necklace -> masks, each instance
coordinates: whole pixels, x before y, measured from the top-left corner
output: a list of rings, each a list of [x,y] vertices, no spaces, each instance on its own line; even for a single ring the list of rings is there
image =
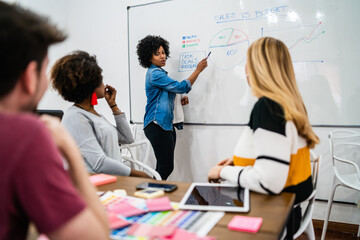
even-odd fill
[[[83,107],[79,104],[76,103],[73,105],[82,109],[95,115],[99,116],[101,115],[97,113],[94,108],[87,109]]]
[[[74,106],[78,107],[86,111],[90,111],[89,112],[92,110],[95,110],[93,109],[87,109],[83,107],[79,104],[75,103]]]

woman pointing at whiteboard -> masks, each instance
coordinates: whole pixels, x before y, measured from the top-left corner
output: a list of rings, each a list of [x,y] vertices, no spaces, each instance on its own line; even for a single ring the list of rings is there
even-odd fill
[[[144,131],[152,146],[157,160],[156,169],[165,181],[172,172],[174,167],[174,152],[176,140],[176,134],[173,123],[174,100],[177,93],[188,93],[201,72],[207,67],[207,58],[200,61],[195,70],[188,78],[180,82],[167,76],[167,72],[162,67],[166,66],[166,61],[170,54],[168,41],[159,36],[153,36],[149,35],[139,41],[137,48],[137,54],[141,66],[148,69],[146,74],[145,87],[147,101],[144,118]],[[181,100],[182,105],[188,104],[188,98],[184,96]]]

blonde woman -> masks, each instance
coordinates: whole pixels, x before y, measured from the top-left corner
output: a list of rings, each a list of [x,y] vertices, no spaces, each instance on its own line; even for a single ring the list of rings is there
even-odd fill
[[[248,125],[244,131],[236,146],[233,157],[220,162],[209,171],[208,177],[210,182],[223,179],[254,191],[265,194],[278,194],[282,192],[290,192],[296,194],[295,204],[305,199],[312,193],[310,154],[309,149],[314,147],[319,141],[309,122],[305,106],[296,84],[295,76],[290,55],[286,45],[279,40],[269,37],[264,37],[254,42],[249,48],[247,53],[246,76],[253,93],[258,99],[252,111]],[[292,237],[293,232],[298,229],[301,217],[301,208],[296,208],[289,221],[287,229],[288,236]]]

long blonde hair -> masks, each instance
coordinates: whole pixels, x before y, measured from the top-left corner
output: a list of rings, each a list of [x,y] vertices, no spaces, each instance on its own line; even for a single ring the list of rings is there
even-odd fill
[[[303,137],[307,140],[307,144],[310,148],[314,148],[315,144],[319,143],[319,139],[313,130],[309,122],[306,109],[296,83],[296,81],[290,54],[286,46],[282,41],[269,37],[263,37],[252,43],[247,52],[247,69],[249,76],[249,82],[255,97],[266,97],[276,102],[282,106],[286,120],[293,121],[297,129],[299,135]]]

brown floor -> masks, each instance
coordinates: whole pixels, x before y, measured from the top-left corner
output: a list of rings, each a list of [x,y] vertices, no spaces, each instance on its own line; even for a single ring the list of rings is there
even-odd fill
[[[328,229],[326,233],[326,240],[360,240],[360,237],[356,237],[357,233],[356,229],[352,229],[349,231],[348,232],[344,232],[338,229],[330,230]],[[320,240],[321,239],[322,227],[318,227],[319,224],[314,223],[315,231],[315,238],[316,240]],[[298,237],[297,240],[306,240],[309,238],[304,234],[303,234]],[[344,229],[346,228],[341,228]]]
[[[356,234],[339,232],[335,231],[327,231],[326,238],[326,240],[360,240],[360,237],[356,237]],[[322,231],[321,229],[316,229],[315,232],[315,236],[316,240],[320,240]],[[303,234],[296,240],[308,240],[308,237],[304,234]]]

